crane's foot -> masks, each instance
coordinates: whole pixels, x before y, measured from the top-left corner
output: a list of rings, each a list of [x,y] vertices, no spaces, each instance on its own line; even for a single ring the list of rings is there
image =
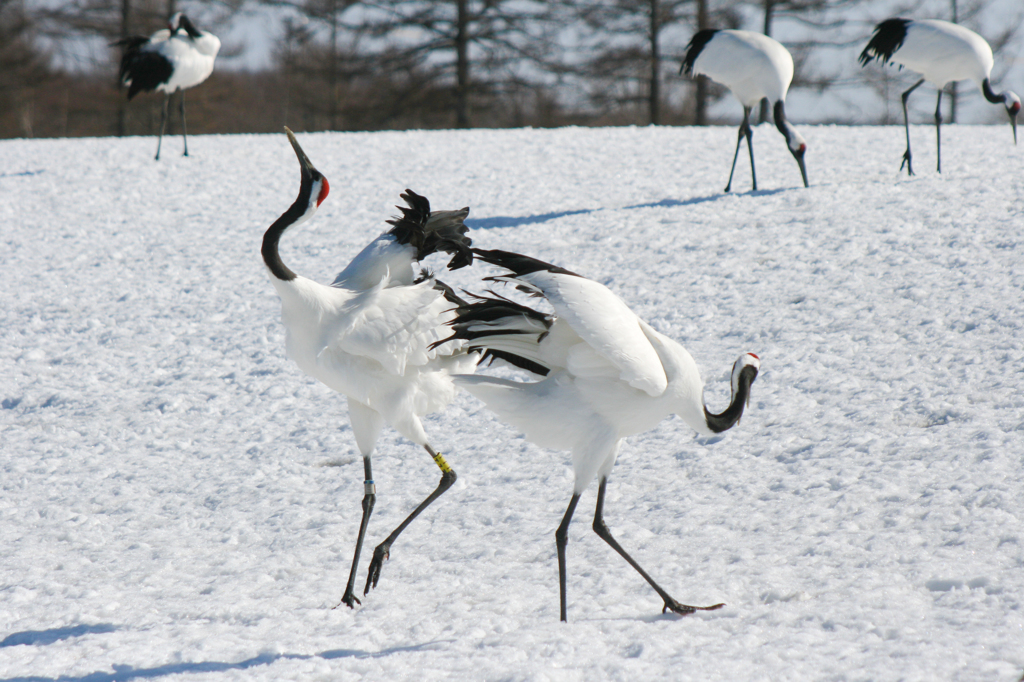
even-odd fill
[[[711,611],[721,609],[725,604],[721,603],[706,607],[681,604],[672,599],[664,601],[663,613],[670,611],[679,615],[690,615],[697,611]]]
[[[353,593],[351,586],[349,586],[342,598],[340,603],[334,607],[335,609],[342,604],[346,605],[353,610],[356,604],[361,604],[360,600]]]
[[[915,175],[912,169],[911,158],[911,154],[909,148],[905,152],[903,156],[903,160],[900,167],[900,171],[902,171],[905,165],[907,169],[909,177]]]
[[[365,596],[371,588],[376,588],[384,561],[389,558],[390,544],[385,542],[376,547],[368,570],[368,575],[366,585],[364,591]]]

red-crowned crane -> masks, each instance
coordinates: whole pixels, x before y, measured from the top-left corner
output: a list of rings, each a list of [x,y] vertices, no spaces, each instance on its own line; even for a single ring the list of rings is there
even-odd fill
[[[265,231],[261,254],[281,300],[287,352],[303,371],[348,398],[349,418],[358,449],[362,453],[365,479],[361,521],[347,586],[341,601],[353,609],[357,602],[353,589],[360,553],[376,497],[370,458],[385,422],[427,451],[443,474],[437,487],[374,551],[363,595],[378,584],[381,568],[398,536],[418,515],[456,481],[456,474],[442,455],[431,448],[420,417],[444,409],[456,392],[449,373],[471,372],[478,359],[458,350],[459,344],[440,344],[456,305],[464,303],[442,283],[426,273],[415,274],[414,264],[438,250],[454,255],[447,267],[454,269],[471,264],[473,258],[464,220],[470,209],[431,212],[428,200],[407,189],[402,196],[410,207],[401,209],[403,217],[389,221],[393,228],[370,242],[328,286],[294,274],[283,262],[277,249],[285,230],[310,218],[330,191],[326,178],[313,166],[290,130],[285,129],[299,161],[301,173],[300,191],[293,205]]]
[[[1011,91],[996,93],[992,90],[990,76],[994,61],[991,47],[980,35],[962,26],[941,20],[912,20],[892,17],[878,24],[868,44],[859,56],[860,65],[865,66],[874,59],[884,63],[894,63],[920,74],[922,78],[902,94],[907,146],[900,169],[906,166],[909,175],[913,175],[907,104],[910,94],[927,80],[939,90],[934,118],[937,142],[937,170],[941,173],[941,101],[944,87],[950,82],[969,79],[977,83],[988,102],[1005,105],[1013,130],[1014,142],[1017,142],[1016,117],[1021,108],[1020,98]]]
[[[205,81],[212,73],[216,56],[221,46],[220,39],[206,31],[199,31],[185,15],[179,12],[173,15],[169,21],[169,28],[158,31],[149,37],[135,36],[125,38],[112,44],[124,48],[120,66],[120,80],[128,89],[128,101],[140,92],[159,91],[165,93],[162,111],[156,158],[158,160],[168,113],[168,103],[173,93],[180,92],[179,106],[184,144],[184,155],[188,157],[185,111],[185,89],[193,87]]]
[[[744,112],[726,191],[730,191],[736,163],[741,143],[746,137],[751,163],[753,190],[757,190],[757,185],[752,144],[752,132],[749,121],[751,110],[766,97],[773,106],[775,125],[784,137],[789,150],[798,163],[805,188],[808,184],[804,158],[807,147],[806,141],[786,119],[784,101],[794,73],[793,57],[778,41],[759,33],[739,30],[704,29],[696,33],[687,46],[680,72],[696,76],[703,75],[728,87],[741,104]]]
[[[670,414],[677,414],[692,428],[705,435],[723,432],[739,422],[761,363],[756,355],[746,352],[736,360],[731,373],[732,394],[729,406],[719,414],[710,413],[703,401],[703,386],[696,363],[683,346],[654,330],[603,285],[559,267],[514,252],[474,250],[476,258],[508,271],[484,280],[511,283],[523,292],[546,298],[555,311],[547,315],[500,296],[479,296],[459,309],[451,339],[465,341],[468,350],[482,352],[481,359],[497,358],[545,378],[535,382],[521,382],[480,375],[454,377],[455,383],[484,402],[500,418],[523,432],[529,440],[544,447],[571,451],[575,482],[569,505],[555,535],[558,558],[561,620],[567,621],[566,560],[567,531],[580,496],[596,476],[599,484],[593,530],[643,576],[664,601],[664,610],[684,615],[723,606],[697,607],[679,603],[655,582],[613,537],[602,519],[607,482],[623,438],[649,430]]]

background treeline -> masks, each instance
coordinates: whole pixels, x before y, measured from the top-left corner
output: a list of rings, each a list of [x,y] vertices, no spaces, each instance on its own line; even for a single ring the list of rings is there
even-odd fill
[[[855,0],[549,0],[205,0],[0,0],[0,137],[94,136],[153,133],[158,123],[162,95],[142,95],[129,105],[117,81],[118,51],[108,45],[124,36],[158,31],[174,11],[186,11],[199,27],[219,35],[224,43],[215,72],[207,82],[187,92],[191,133],[277,132],[285,123],[297,130],[365,130],[423,128],[654,124],[686,125],[716,122],[713,105],[726,91],[702,78],[694,82],[677,74],[688,38],[701,27],[760,30],[781,40],[794,55],[797,71],[790,97],[813,104],[814,115],[800,115],[800,107],[790,104],[795,121],[876,123],[897,121],[898,96],[908,79],[894,69],[856,69],[854,58],[878,19],[898,15],[951,19],[984,33],[998,54],[994,80],[1000,82],[1018,57],[1023,6],[1012,0],[926,0],[859,2]],[[241,56],[247,33],[273,43],[265,66],[250,68]],[[961,87],[961,97],[950,97],[947,120],[956,121],[959,101],[977,96],[973,88]]]

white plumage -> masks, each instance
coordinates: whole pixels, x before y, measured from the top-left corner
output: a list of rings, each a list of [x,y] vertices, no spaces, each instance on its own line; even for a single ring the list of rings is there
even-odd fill
[[[807,147],[805,139],[786,120],[784,103],[794,72],[793,58],[783,45],[766,35],[749,31],[708,29],[697,32],[688,44],[681,71],[695,76],[703,75],[728,87],[744,108],[744,112],[729,180],[725,192],[730,190],[741,141],[746,137],[751,161],[753,189],[757,189],[752,146],[752,133],[749,123],[750,111],[766,97],[773,106],[776,126],[786,139],[787,147],[798,163],[805,187],[808,186],[804,157]]]
[[[605,487],[623,438],[651,429],[669,415],[676,414],[699,433],[709,435],[731,428],[741,417],[759,367],[758,357],[748,353],[740,356],[732,370],[732,397],[729,407],[719,415],[709,413],[703,402],[703,385],[695,361],[680,344],[654,330],[631,311],[625,303],[603,285],[547,263],[509,252],[475,250],[477,258],[510,271],[488,280],[510,282],[526,292],[545,297],[555,312],[549,316],[501,297],[477,297],[477,301],[460,308],[452,339],[468,342],[468,347],[545,377],[537,382],[522,382],[480,375],[454,377],[457,384],[484,402],[498,417],[524,432],[528,439],[542,446],[571,451],[575,479],[572,499],[556,538],[559,551],[561,618],[566,621],[564,553],[567,529],[578,498],[596,476],[600,482],[595,530],[644,576],[665,601],[665,608],[684,615],[700,608],[679,604],[655,583],[613,539],[601,520]]]
[[[941,20],[913,20],[894,18],[877,24],[871,39],[859,57],[862,67],[875,59],[883,63],[894,63],[923,75],[920,80],[902,94],[907,144],[900,169],[906,166],[909,174],[913,176],[907,108],[908,96],[926,80],[938,89],[935,118],[937,143],[937,169],[941,173],[941,108],[942,90],[948,83],[968,79],[976,83],[988,101],[1004,105],[1010,118],[1016,145],[1016,117],[1021,108],[1020,99],[1012,92],[995,93],[991,87],[990,76],[994,63],[991,47],[980,35],[962,26]]]
[[[159,159],[162,136],[166,124],[168,103],[171,96],[180,91],[180,108],[184,146],[184,155],[188,156],[185,117],[184,90],[202,83],[212,74],[215,60],[221,46],[220,40],[210,32],[197,30],[188,18],[182,13],[177,13],[169,20],[169,28],[158,31],[148,37],[142,36],[128,37],[114,44],[124,47],[120,68],[120,77],[123,84],[129,87],[128,97],[129,101],[140,92],[158,91],[165,93],[156,159]]]
[[[286,130],[301,165],[302,182],[296,203],[265,232],[262,254],[281,301],[288,354],[304,372],[347,397],[352,430],[363,458],[366,483],[362,519],[348,584],[342,602],[354,607],[354,578],[363,540],[375,499],[370,457],[385,422],[411,441],[424,447],[443,471],[440,485],[375,551],[364,593],[377,584],[381,567],[394,540],[415,517],[454,482],[457,475],[429,444],[420,417],[443,409],[456,395],[450,372],[471,372],[477,360],[461,351],[462,342],[441,343],[454,316],[453,308],[462,302],[446,286],[424,273],[417,277],[412,265],[430,253],[443,250],[455,255],[448,267],[459,268],[472,262],[464,220],[469,210],[432,212],[426,199],[408,190],[402,197],[409,203],[401,218],[391,221],[395,228],[373,240],[328,286],[296,275],[282,263],[277,244],[285,230],[310,218],[330,190],[326,179],[313,167],[290,131]]]

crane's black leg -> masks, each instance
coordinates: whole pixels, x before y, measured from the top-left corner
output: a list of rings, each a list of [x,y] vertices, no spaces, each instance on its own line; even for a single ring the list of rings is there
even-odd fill
[[[343,603],[354,609],[354,604],[361,603],[355,596],[353,591],[359,559],[369,520],[375,504],[375,485],[372,475],[371,458],[368,453],[364,458],[364,496],[362,502],[363,511],[349,577],[345,592],[340,603]]]
[[[607,480],[606,478],[601,478],[593,526],[594,531],[628,562],[654,589],[664,601],[663,613],[668,610],[681,615],[687,615],[699,610],[716,610],[725,605],[721,603],[706,607],[692,606],[679,603],[664,591],[616,541],[603,521],[603,509]]]
[[[188,156],[187,143],[186,118],[185,113],[185,91],[180,89],[180,103],[179,105],[182,124],[182,128],[184,147],[184,156]]]
[[[390,547],[397,538],[412,521],[429,505],[455,483],[457,476],[440,453],[436,453],[429,445],[423,445],[442,472],[442,477],[436,489],[422,502],[413,511],[383,542],[376,547],[369,567],[367,581],[364,591],[364,595],[377,586],[383,562],[389,557]]]
[[[580,495],[575,492],[570,501],[562,521],[555,533],[559,572],[560,602],[560,618],[561,622],[567,622],[566,572],[566,560],[565,551],[567,543],[567,534],[570,523],[579,499]]]
[[[168,105],[171,94],[167,94],[163,102],[161,119],[160,128],[158,136],[158,147],[156,153],[155,160],[159,160],[162,141],[162,136],[164,132],[168,113]]]
[[[938,89],[938,93],[937,104],[935,112],[935,118],[937,142],[937,171],[941,174],[941,141],[940,128],[942,120],[941,107],[942,89]]]
[[[908,171],[908,175],[913,176],[911,161],[912,156],[911,151],[909,131],[909,126],[907,110],[907,102],[910,94],[924,82],[924,79],[921,79],[906,91],[902,95],[902,104],[905,122],[905,126],[907,146],[900,168],[901,172],[905,164]]]
[[[731,188],[736,163],[741,144],[745,136],[749,135],[749,120],[750,108],[744,106],[744,118],[739,128],[737,143],[732,164],[728,183],[724,191],[729,192]],[[756,181],[755,188],[756,190]]]
[[[752,144],[752,129],[749,123],[749,115],[751,110],[749,108],[745,108],[744,124],[746,128],[747,141],[751,164],[753,191],[757,191],[756,174]]]

